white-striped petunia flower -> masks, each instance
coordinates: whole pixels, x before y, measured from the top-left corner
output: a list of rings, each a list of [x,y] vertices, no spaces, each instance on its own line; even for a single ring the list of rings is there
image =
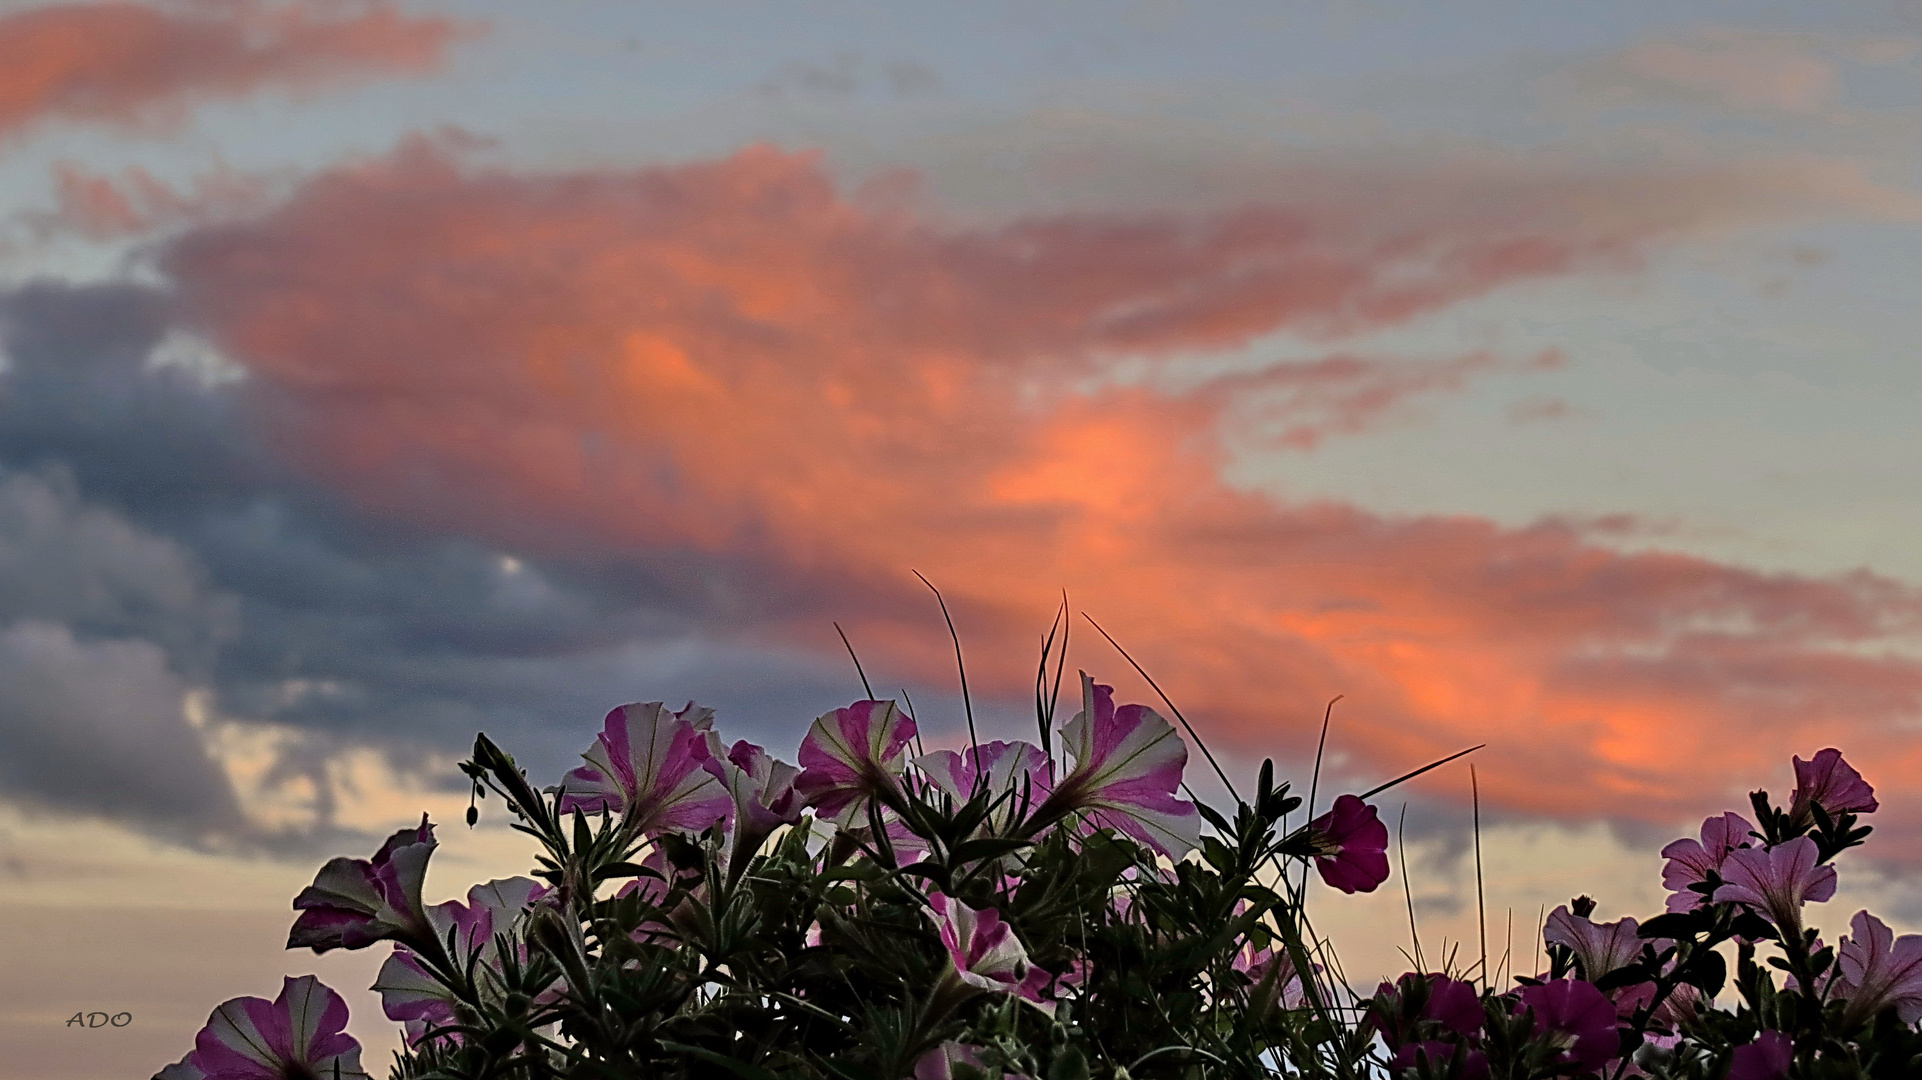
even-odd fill
[[[460,970],[467,970],[471,957],[477,970],[484,969],[497,976],[503,969],[499,937],[512,934],[525,909],[549,891],[533,879],[517,877],[491,881],[471,888],[465,904],[455,900],[428,908],[428,914],[440,941],[454,940],[453,961]],[[455,1022],[458,997],[431,974],[415,952],[399,945],[381,968],[372,989],[381,994],[385,1016],[406,1025],[407,1042],[415,1045],[431,1030]],[[484,978],[477,983],[484,991],[499,985]]]
[[[360,1063],[361,1046],[345,1032],[349,1012],[342,998],[313,975],[285,978],[280,995],[272,1002],[254,996],[231,999],[214,1010],[204,1028],[196,1035],[195,1048],[181,1061],[160,1071],[153,1080],[334,1080],[369,1080]]]
[[[588,764],[566,773],[560,786],[562,813],[604,811],[622,814],[632,830],[651,834],[669,830],[699,832],[732,815],[733,803],[720,781],[704,767],[710,755],[707,733],[713,711],[690,703],[678,712],[669,712],[661,701],[620,706],[607,714],[602,734],[582,756]]]
[[[1054,975],[1033,965],[1010,925],[993,908],[976,909],[937,892],[929,894],[928,914],[935,923],[953,966],[953,975],[973,989],[1013,995],[1052,1016],[1056,1004],[1043,992],[1054,983]]]
[[[710,733],[710,754],[706,769],[722,782],[734,806],[734,824],[751,834],[764,837],[781,825],[799,823],[804,804],[794,786],[801,770],[795,766],[776,759],[760,746],[742,739],[724,753],[719,753],[719,738]]]
[[[1168,722],[1146,705],[1114,706],[1111,687],[1096,683],[1083,671],[1083,709],[1061,729],[1065,746],[1075,765],[1055,787],[1051,802],[1079,813],[1090,826],[1114,828],[1176,860],[1199,844],[1201,819],[1193,803],[1176,798],[1187,758],[1185,745]]]
[[[940,750],[915,759],[915,765],[942,791],[959,804],[973,799],[978,787],[994,799],[1010,796],[994,816],[999,827],[1024,809],[1019,805],[1025,797],[1028,810],[1039,806],[1054,792],[1054,765],[1041,749],[1023,741],[992,741],[958,751]]]
[[[895,795],[898,779],[906,765],[905,749],[916,733],[916,723],[892,701],[864,700],[816,718],[802,744],[797,758],[803,770],[794,785],[818,816],[845,828],[866,825],[869,800],[879,798],[886,802]]]
[[[297,896],[292,906],[301,912],[290,931],[287,948],[311,948],[318,954],[334,948],[360,949],[380,940],[393,939],[430,948],[435,936],[420,896],[428,861],[436,845],[431,824],[424,813],[420,826],[393,833],[371,860],[336,858],[323,865],[312,884]]]

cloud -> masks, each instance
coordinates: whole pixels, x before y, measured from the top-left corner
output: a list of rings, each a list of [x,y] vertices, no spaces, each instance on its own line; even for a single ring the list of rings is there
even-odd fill
[[[727,640],[725,579],[746,576],[724,556],[655,554],[645,565],[602,558],[555,565],[449,533],[363,513],[274,460],[244,406],[249,380],[189,356],[206,345],[167,327],[166,299],[147,287],[40,284],[0,295],[0,335],[7,361],[0,379],[0,629],[24,621],[69,635],[82,653],[106,644],[160,658],[170,725],[177,731],[181,693],[195,695],[202,720],[186,747],[204,744],[239,793],[238,817],[214,821],[202,802],[129,806],[68,783],[67,761],[41,753],[21,775],[66,792],[60,808],[114,818],[167,837],[295,851],[367,823],[366,754],[420,791],[456,781],[446,762],[484,728],[510,741],[530,768],[548,774],[571,764],[610,703],[679,692],[727,708],[735,732],[783,741],[793,716],[837,703],[850,684],[843,663]],[[132,739],[93,747],[107,772],[141,768],[147,744]],[[79,709],[88,702],[72,695],[50,699]]]
[[[1669,93],[1698,98],[1730,110],[1807,115],[1820,111],[1835,101],[1839,76],[1833,63],[1812,53],[1810,39],[1802,36],[1707,28],[1687,40],[1653,40],[1634,47],[1615,58],[1614,65],[1622,76]]]
[[[186,687],[168,667],[163,651],[138,638],[81,642],[63,625],[24,620],[0,631],[0,767],[4,794],[36,807],[143,822],[149,830],[198,837],[208,830],[230,829],[241,820],[227,778],[183,715]]]
[[[1192,357],[1284,331],[1312,341],[1405,322],[1515,282],[1636,265],[1652,250],[1714,229],[1854,206],[1822,177],[1763,169],[1661,178],[1597,174],[1500,198],[1443,171],[1418,203],[1374,216],[1330,187],[1201,213],[1111,210],[956,229],[841,197],[811,158],[763,149],[677,168],[535,176],[471,169],[428,142],[316,178],[276,212],[174,239],[159,259],[189,324],[250,372],[238,398],[276,453],[371,512],[558,566],[629,566],[667,587],[650,598],[683,605],[690,627],[760,647],[831,644],[820,628],[839,617],[877,666],[932,682],[950,665],[911,567],[946,587],[987,693],[1019,700],[1039,622],[1064,586],[1157,671],[1207,729],[1248,751],[1304,749],[1317,703],[1341,691],[1353,706],[1347,773],[1377,775],[1486,740],[1485,795],[1517,811],[1660,821],[1720,804],[1819,744],[1842,742],[1885,784],[1915,776],[1922,760],[1897,734],[1917,714],[1922,592],[1867,573],[1820,579],[1762,573],[1675,554],[1617,552],[1553,521],[1517,530],[1470,518],[1387,518],[1337,504],[1290,502],[1224,485],[1220,435],[1255,383],[1282,389],[1266,422],[1330,434],[1478,371],[1476,357],[1415,369],[1349,357],[1169,385],[1120,378],[1126,362],[1178,376]],[[1108,674],[1113,657],[1080,654]]]
[[[207,671],[220,642],[233,635],[237,615],[231,599],[213,595],[192,555],[171,541],[143,532],[114,511],[82,502],[71,477],[60,469],[48,473],[0,475],[0,617],[71,626],[92,637],[137,636],[159,644],[191,671]]]
[[[271,86],[303,91],[351,79],[431,71],[466,25],[443,17],[411,18],[384,0],[348,4],[315,0],[274,5],[262,0],[226,0],[170,5],[105,0],[93,3],[59,3],[29,8],[0,18],[0,136],[17,133],[46,119],[145,127],[176,121],[188,107],[205,100],[243,96]]]
[[[1705,26],[1667,36],[1647,39],[1619,52],[1568,69],[1564,91],[1577,114],[1592,114],[1601,110],[1669,106],[1702,110],[1706,115],[1803,124],[1827,120],[1845,128],[1861,127],[1878,106],[1857,113],[1844,103],[1860,69],[1903,63],[1915,54],[1919,44],[1913,37],[1874,37],[1831,31],[1766,31],[1728,26]]]
[[[53,212],[27,215],[27,221],[43,235],[64,230],[98,241],[132,236],[212,218],[233,216],[266,203],[268,185],[261,177],[245,175],[223,166],[196,178],[188,190],[179,190],[137,166],[128,167],[117,177],[95,173],[76,162],[57,162],[53,169],[57,206]]]

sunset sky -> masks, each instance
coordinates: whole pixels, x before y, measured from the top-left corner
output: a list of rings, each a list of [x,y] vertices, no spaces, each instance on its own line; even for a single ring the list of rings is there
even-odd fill
[[[1608,918],[1660,908],[1658,847],[1762,787],[1786,795],[1792,755],[1839,746],[1883,795],[1877,834],[1816,922],[1839,929],[1863,902],[1908,928],[1922,923],[1922,432],[1922,10],[1907,4],[1474,3],[722,4],[118,0],[0,4],[0,946],[0,1043],[18,1080],[144,1074],[179,1056],[216,1003],[313,971],[346,992],[374,1064],[395,1044],[366,986],[380,957],[281,953],[292,895],[328,855],[360,855],[425,809],[443,826],[432,900],[530,861],[498,813],[469,833],[456,760],[485,729],[540,777],[559,778],[616,703],[692,699],[718,708],[721,729],[790,756],[812,717],[861,696],[837,620],[884,697],[905,689],[935,742],[964,738],[950,640],[920,571],[947,596],[987,732],[1031,734],[1035,651],[1063,592],[1140,660],[1238,775],[1268,756],[1304,780],[1325,704],[1338,694],[1323,788],[1360,788],[1476,743],[1490,917],[1527,957],[1538,908],[1592,891]],[[1400,790],[1424,947],[1475,924],[1466,767],[1450,766]],[[1360,979],[1398,969],[1409,938],[1398,871],[1389,893],[1312,902]],[[1134,701],[1155,699],[1082,619],[1069,658]],[[123,1030],[71,1031],[66,1017],[131,1011]]]

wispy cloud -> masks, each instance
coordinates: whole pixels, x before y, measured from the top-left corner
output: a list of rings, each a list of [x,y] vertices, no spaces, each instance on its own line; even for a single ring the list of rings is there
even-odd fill
[[[409,17],[384,0],[356,3],[304,0],[288,3],[248,0],[161,5],[123,0],[89,3],[55,3],[0,17],[0,137],[48,120],[95,122],[125,127],[148,127],[177,121],[188,107],[206,100],[242,96],[267,88],[304,90],[355,79],[426,72],[438,66],[450,44],[470,27],[447,17]]]

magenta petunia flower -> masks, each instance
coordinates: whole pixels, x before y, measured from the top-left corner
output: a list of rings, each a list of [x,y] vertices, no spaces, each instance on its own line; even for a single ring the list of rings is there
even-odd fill
[[[454,900],[427,909],[438,940],[454,942],[453,962],[464,971],[471,957],[477,965],[497,974],[504,969],[497,935],[510,933],[526,908],[549,892],[548,888],[526,877],[494,880],[471,888],[465,904]],[[408,1044],[417,1044],[431,1029],[455,1022],[458,997],[431,974],[413,950],[398,945],[382,966],[371,989],[380,992],[386,1017],[405,1024]]]
[[[1834,895],[1837,877],[1834,867],[1816,864],[1820,853],[1814,840],[1803,835],[1769,849],[1741,849],[1730,853],[1721,870],[1725,883],[1713,894],[1715,902],[1741,902],[1768,918],[1785,936],[1801,934],[1801,907],[1809,901],[1825,901]]]
[[[1054,975],[1031,964],[1024,949],[1011,928],[993,908],[976,909],[939,893],[931,893],[928,912],[938,929],[960,981],[975,989],[1013,995],[1052,1016],[1056,1006],[1042,992],[1054,981]]]
[[[1617,1055],[1620,1047],[1616,1008],[1601,991],[1587,981],[1560,979],[1521,989],[1518,1008],[1528,1010],[1535,1017],[1535,1033],[1561,1052],[1560,1060],[1592,1071]]]
[[[436,845],[432,826],[424,813],[420,826],[395,832],[369,861],[337,857],[324,865],[311,885],[298,894],[292,906],[301,912],[290,930],[287,948],[309,947],[319,954],[335,948],[359,949],[386,938],[433,949],[434,933],[420,896],[428,861]]]
[[[349,1012],[343,998],[312,975],[285,978],[280,995],[272,1002],[254,996],[231,999],[215,1009],[195,1040],[195,1049],[181,1061],[162,1070],[153,1080],[332,1080],[338,1067],[340,1080],[369,1080],[360,1066],[360,1044],[345,1032]]]
[[[1666,906],[1669,912],[1685,912],[1693,910],[1709,902],[1705,894],[1693,890],[1689,887],[1706,881],[1711,872],[1719,873],[1731,851],[1750,846],[1754,826],[1740,814],[1729,812],[1719,816],[1707,818],[1703,823],[1699,840],[1681,839],[1668,844],[1660,853],[1665,860],[1662,883],[1670,892]]]
[[[1199,844],[1201,818],[1194,804],[1175,797],[1187,759],[1186,748],[1170,724],[1150,708],[1132,704],[1118,708],[1113,704],[1111,687],[1097,684],[1083,671],[1083,709],[1061,729],[1065,747],[1074,760],[1073,769],[1056,785],[1050,804],[1081,813],[1085,822],[1095,828],[1113,828],[1177,860]]]
[[[1566,905],[1560,905],[1549,915],[1542,934],[1546,943],[1563,945],[1573,951],[1583,978],[1591,983],[1632,962],[1641,952],[1642,943],[1637,935],[1638,923],[1631,917],[1602,925],[1573,914]]]
[[[1760,1032],[1755,1042],[1735,1049],[1726,1080],[1787,1080],[1793,1060],[1793,1043],[1785,1033],[1773,1030]]]
[[[1791,801],[1790,815],[1798,819],[1808,812],[1810,804],[1819,804],[1831,816],[1847,813],[1868,813],[1879,809],[1872,787],[1863,779],[1858,771],[1844,761],[1839,750],[1829,748],[1819,751],[1809,763],[1797,757],[1792,758],[1797,782]]]
[[[1309,823],[1310,838],[1314,848],[1316,868],[1326,883],[1346,893],[1371,892],[1389,877],[1389,864],[1386,854],[1387,828],[1379,819],[1376,808],[1350,793],[1337,797],[1332,809]]]
[[[1843,937],[1837,955],[1839,973],[1835,981],[1835,993],[1848,1001],[1846,1019],[1850,1024],[1870,1019],[1886,1008],[1893,1007],[1903,1022],[1911,1024],[1922,1018],[1922,935],[1895,937],[1889,927],[1868,911],[1858,911],[1851,923],[1852,935]]]
[[[1004,832],[1023,809],[1019,804],[1026,792],[1027,810],[1032,811],[1047,800],[1054,788],[1054,765],[1040,748],[1021,741],[993,741],[958,751],[940,750],[917,758],[914,763],[942,791],[958,803],[966,803],[975,793],[977,776],[983,777],[985,789],[993,800],[1012,792],[1010,797],[993,816],[993,832]]]
[[[905,749],[917,732],[915,722],[892,701],[865,700],[820,716],[810,728],[797,756],[802,769],[794,787],[819,816],[843,827],[858,827],[866,822],[868,801],[878,797],[885,802],[896,796],[898,778],[906,766]]]
[[[1370,1014],[1368,1023],[1380,1031],[1389,1049],[1394,1050],[1412,1042],[1418,1042],[1415,1022],[1426,1021],[1438,1023],[1459,1037],[1471,1037],[1480,1030],[1486,1018],[1479,995],[1471,984],[1436,973],[1406,972],[1392,984],[1384,982],[1379,985],[1376,996],[1387,1001],[1389,1007],[1385,1013],[1379,1006]],[[1419,1010],[1410,1015],[1410,1000],[1421,1002]]]
[[[668,830],[698,832],[728,818],[733,811],[732,800],[720,781],[704,767],[710,755],[707,731],[713,711],[690,703],[678,712],[669,712],[661,702],[622,705],[606,714],[603,732],[582,756],[588,763],[567,773],[558,789],[562,792],[561,812],[620,812],[633,830],[649,834]]]
[[[1422,1010],[1422,1018],[1439,1022],[1457,1034],[1466,1037],[1478,1032],[1487,1018],[1479,995],[1470,983],[1449,978],[1440,974],[1428,975],[1428,998]]]

